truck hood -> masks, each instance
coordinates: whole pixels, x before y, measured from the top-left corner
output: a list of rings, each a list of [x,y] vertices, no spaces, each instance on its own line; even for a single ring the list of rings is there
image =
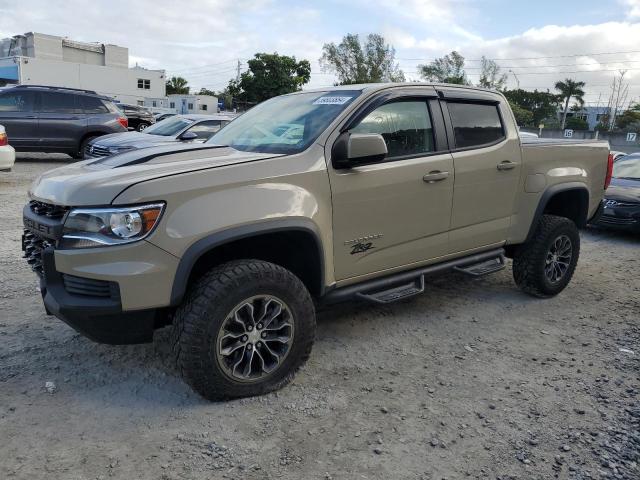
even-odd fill
[[[162,177],[250,162],[263,159],[276,157],[281,155],[240,151],[224,146],[193,144],[188,146],[182,145],[161,146],[127,152],[117,155],[75,163],[48,171],[41,176],[32,184],[29,194],[32,199],[64,206],[93,206],[108,205],[126,188],[138,183]]]
[[[617,178],[613,178],[609,187],[605,193],[605,198],[609,200],[615,200],[623,202],[640,203],[640,180]]]
[[[92,141],[92,145],[99,145],[105,147],[127,147],[144,148],[152,146],[178,142],[174,136],[163,136],[131,131],[111,134],[101,136]]]

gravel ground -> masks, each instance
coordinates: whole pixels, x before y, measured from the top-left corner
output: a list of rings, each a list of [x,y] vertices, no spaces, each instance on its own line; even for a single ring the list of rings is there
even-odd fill
[[[581,259],[572,283],[560,296],[547,300],[532,299],[515,289],[509,269],[478,280],[452,275],[431,280],[426,294],[392,306],[342,305],[319,314],[318,338],[310,361],[287,389],[262,397],[214,404],[201,400],[179,379],[170,360],[166,331],[159,331],[152,345],[114,347],[94,344],[43,311],[34,276],[20,257],[21,212],[29,183],[42,171],[70,161],[64,156],[20,155],[13,173],[0,175],[0,478],[5,479],[321,479],[459,479],[640,478],[640,279],[640,237],[592,230],[583,232]]]

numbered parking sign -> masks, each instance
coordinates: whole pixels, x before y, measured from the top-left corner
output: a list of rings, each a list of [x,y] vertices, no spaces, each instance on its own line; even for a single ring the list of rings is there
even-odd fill
[[[628,132],[630,133],[627,133],[626,141],[629,142],[635,142],[637,139],[637,133],[632,132]]]
[[[567,138],[572,138],[573,136],[574,131],[571,129],[565,129],[564,132],[564,137]]]

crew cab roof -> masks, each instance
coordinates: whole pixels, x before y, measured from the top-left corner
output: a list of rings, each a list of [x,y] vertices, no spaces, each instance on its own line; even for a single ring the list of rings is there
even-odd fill
[[[439,87],[454,88],[463,90],[476,91],[486,93],[491,93],[501,97],[500,93],[494,90],[478,87],[463,85],[432,82],[410,82],[390,83],[379,83],[357,84],[343,85],[320,88],[307,89],[296,93],[319,92],[354,90],[364,91],[368,92],[398,87],[433,87],[437,88]]]

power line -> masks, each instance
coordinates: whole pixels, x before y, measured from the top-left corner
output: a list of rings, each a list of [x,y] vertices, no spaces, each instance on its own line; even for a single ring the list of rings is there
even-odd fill
[[[205,68],[208,68],[221,65],[232,62],[236,62],[239,60],[238,58],[233,58],[235,59],[231,59],[216,63],[210,64],[206,64],[194,67],[190,67],[182,69],[173,69],[170,71],[175,72],[185,72],[197,70]],[[241,60],[247,60],[245,59],[240,59]]]
[[[498,61],[503,60],[535,60],[539,59],[560,58],[566,58],[586,56],[615,55],[620,54],[627,54],[640,53],[640,50],[633,51],[604,52],[590,53],[572,54],[551,56],[529,57],[522,57],[500,58],[485,58],[488,60]],[[435,58],[403,58],[399,57],[395,60],[409,60],[413,61],[428,60],[435,60]],[[482,61],[482,59],[465,59],[465,61]]]

